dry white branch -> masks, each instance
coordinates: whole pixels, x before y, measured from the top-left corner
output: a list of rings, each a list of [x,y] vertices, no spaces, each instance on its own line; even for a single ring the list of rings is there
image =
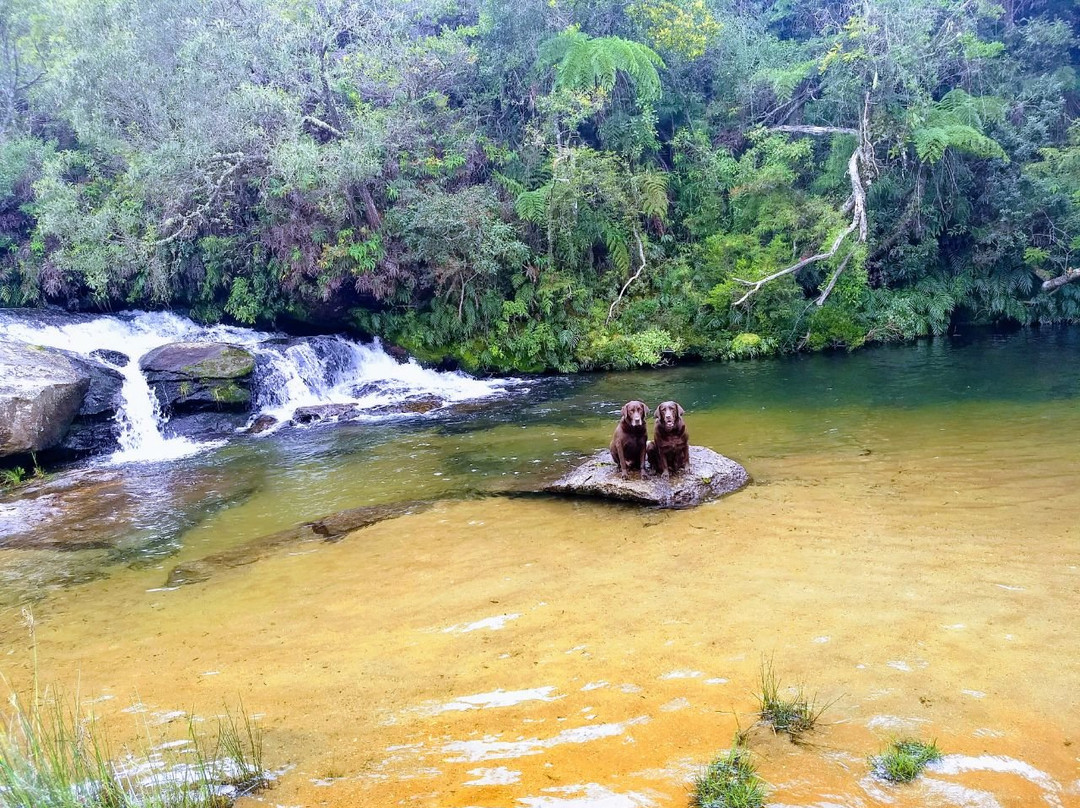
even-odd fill
[[[638,269],[625,283],[621,289],[617,297],[610,305],[606,322],[610,323],[616,307],[621,301],[627,289],[642,273],[646,265],[646,261],[642,241],[639,234],[635,228],[634,233],[638,248],[640,260],[640,265]]]
[[[854,250],[851,249],[834,272],[814,303],[819,307],[823,306],[825,302],[835,286],[838,279],[850,261],[854,254]]]
[[[1066,269],[1062,275],[1053,278],[1045,281],[1041,286],[1041,291],[1049,293],[1055,291],[1059,288],[1067,284],[1080,280],[1080,269]]]
[[[169,217],[161,225],[161,231],[173,230],[171,234],[155,241],[157,247],[165,246],[194,231],[206,216],[229,180],[245,163],[246,156],[242,151],[225,154],[217,154],[210,157],[210,162],[218,162],[229,161],[216,180],[207,184],[205,202],[184,214]]]
[[[845,134],[857,136],[861,133],[858,129],[843,127],[835,127],[800,125],[781,125],[770,127],[770,131],[786,132],[789,133],[814,135],[837,134]]]
[[[867,93],[860,128],[809,126],[782,126],[772,127],[772,131],[814,135],[833,134],[848,134],[858,136],[859,142],[848,161],[848,172],[852,193],[841,209],[842,215],[851,212],[852,218],[850,225],[838,235],[828,250],[802,259],[796,263],[758,280],[750,281],[738,278],[734,280],[749,287],[743,295],[733,302],[733,306],[741,305],[772,281],[797,272],[809,265],[832,258],[851,234],[858,230],[857,242],[865,242],[868,236],[865,183],[860,168],[869,173],[873,170],[873,148],[868,136],[870,98]],[[849,252],[816,302],[822,305],[852,256]]]

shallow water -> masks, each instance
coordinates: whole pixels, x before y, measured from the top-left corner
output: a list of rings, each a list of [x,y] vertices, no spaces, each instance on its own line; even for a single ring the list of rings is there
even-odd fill
[[[348,425],[248,439],[168,468],[131,468],[135,491],[191,476],[227,480],[242,494],[139,513],[139,524],[158,538],[99,565],[97,579],[51,592],[34,606],[39,677],[80,692],[121,736],[136,729],[126,709],[141,702],[154,723],[188,709],[207,716],[240,698],[265,728],[267,762],[289,769],[258,801],[269,805],[620,808],[683,806],[693,774],[753,721],[762,660],[827,705],[821,728],[797,746],[759,726],[749,740],[773,806],[1067,806],[1080,804],[1080,657],[1080,499],[1076,487],[1080,465],[1080,332],[1054,330],[798,359],[547,380],[482,409],[394,425]],[[746,464],[755,482],[743,492],[694,510],[667,512],[580,501],[485,495],[531,489],[610,437],[612,414],[630,396],[681,400],[693,439]],[[171,567],[258,540],[260,536],[336,510],[407,500],[436,500],[432,509],[373,525],[336,543],[304,542],[276,548],[253,563],[217,569],[207,582],[163,591]],[[912,786],[889,786],[870,778],[866,759],[901,733],[936,739],[947,756]],[[20,686],[29,680],[28,636],[17,607],[0,610],[0,672]],[[56,556],[36,549],[35,565]],[[188,527],[168,535],[173,518]]]

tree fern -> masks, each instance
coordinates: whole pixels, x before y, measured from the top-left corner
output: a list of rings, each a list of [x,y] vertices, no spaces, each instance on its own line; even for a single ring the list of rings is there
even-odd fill
[[[530,191],[522,191],[518,196],[515,202],[515,212],[523,220],[539,224],[546,218],[552,186],[550,183]]]
[[[555,89],[590,90],[598,88],[608,91],[614,88],[618,74],[623,73],[633,82],[638,100],[644,104],[658,99],[662,89],[658,69],[665,66],[660,56],[646,45],[614,36],[594,38],[582,33],[575,25],[542,46],[540,53],[541,62],[556,65]]]
[[[921,120],[917,120],[912,129],[912,137],[918,157],[924,162],[935,163],[941,160],[948,147],[981,158],[997,158],[1008,161],[1008,157],[999,143],[981,132],[987,123],[1003,119],[1005,106],[1001,99],[987,96],[980,97],[972,96],[960,89],[955,89],[946,94],[942,99],[934,104]]]
[[[626,234],[616,227],[609,224],[603,228],[603,238],[609,254],[609,259],[614,267],[622,274],[628,273],[630,266],[630,256],[627,244]]]
[[[643,173],[640,178],[639,187],[641,202],[641,210],[645,215],[661,217],[665,217],[668,207],[667,184],[667,175],[651,170]]]

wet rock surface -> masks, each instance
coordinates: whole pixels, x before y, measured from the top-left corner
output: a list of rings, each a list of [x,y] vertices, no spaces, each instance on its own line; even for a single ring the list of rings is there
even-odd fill
[[[28,483],[0,496],[0,554],[5,562],[0,567],[0,607],[44,597],[51,590],[102,578],[117,564],[143,564],[177,552],[182,535],[210,516],[249,497],[259,483],[254,475],[237,473],[231,468],[203,469],[196,476],[183,469],[158,466],[148,469],[86,467],[75,468]]]
[[[120,426],[116,419],[125,405],[123,393],[124,377],[112,364],[63,352],[90,377],[90,386],[70,427],[58,448],[60,455],[77,456],[93,453],[107,453],[119,449]]]
[[[545,486],[542,490],[548,493],[595,497],[632,502],[667,508],[682,508],[695,506],[741,489],[749,483],[749,475],[740,464],[710,449],[699,446],[690,446],[690,465],[680,473],[665,479],[647,469],[643,478],[633,471],[627,479],[622,479],[608,449],[599,451],[558,480]]]
[[[328,421],[350,420],[360,415],[360,409],[354,404],[324,404],[299,407],[294,412],[291,420],[294,425],[305,425]]]
[[[117,367],[126,367],[131,361],[128,355],[120,351],[108,349],[95,349],[89,353],[89,356],[107,364]]]
[[[264,536],[232,549],[176,565],[169,573],[165,586],[176,587],[206,581],[220,570],[248,565],[262,559],[283,546],[309,541],[335,542],[356,531],[386,520],[422,511],[431,507],[433,503],[424,500],[386,505],[358,507],[333,514]]]
[[[244,411],[250,408],[252,399],[251,379],[255,366],[255,356],[245,348],[225,343],[201,342],[176,342],[156,348],[140,358],[139,363],[163,410],[169,413],[186,413],[210,410]]]
[[[91,384],[90,374],[76,362],[53,350],[6,340],[0,342],[0,457],[49,449],[60,443],[76,415]]]

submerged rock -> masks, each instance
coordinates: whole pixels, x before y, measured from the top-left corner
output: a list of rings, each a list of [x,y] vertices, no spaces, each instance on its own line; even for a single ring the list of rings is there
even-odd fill
[[[91,383],[90,376],[84,368],[56,351],[13,341],[0,341],[0,457],[49,449],[60,443],[80,408]]]
[[[327,404],[298,407],[294,412],[291,420],[293,424],[304,425],[328,421],[336,421],[354,419],[360,414],[359,408],[353,404]]]
[[[739,490],[749,482],[749,475],[743,467],[734,461],[706,447],[691,446],[689,467],[666,480],[648,470],[643,478],[632,472],[629,478],[622,479],[608,449],[601,450],[558,480],[544,487],[544,491],[550,493],[597,497],[634,502],[668,508],[691,507]]]
[[[271,429],[279,423],[277,418],[268,414],[261,414],[244,429],[244,432],[248,434],[261,434]]]
[[[169,588],[206,581],[217,571],[251,564],[269,555],[280,547],[306,541],[336,542],[353,532],[385,520],[420,512],[431,507],[432,503],[425,501],[415,501],[386,505],[358,507],[333,514],[264,536],[229,550],[179,564],[171,570],[165,584]]]
[[[242,347],[224,343],[178,342],[158,347],[141,357],[139,364],[159,401],[163,410],[169,413],[214,410],[247,410],[251,404],[251,379],[256,363],[254,354]]]
[[[117,367],[126,367],[130,362],[130,357],[126,354],[120,351],[108,349],[97,349],[90,351],[89,356],[107,364]]]

